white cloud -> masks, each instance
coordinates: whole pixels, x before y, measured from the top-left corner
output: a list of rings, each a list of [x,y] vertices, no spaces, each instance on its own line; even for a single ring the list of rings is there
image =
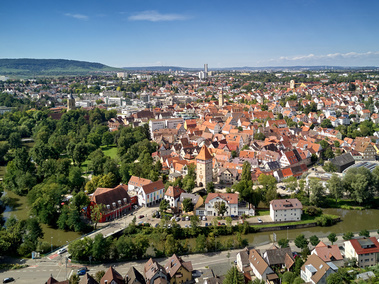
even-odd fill
[[[306,55],[301,55],[289,57],[285,56],[280,57],[277,59],[271,59],[268,61],[272,62],[276,62],[291,61],[291,62],[298,61],[308,61],[315,60],[336,59],[355,59],[359,58],[376,57],[379,55],[379,51],[374,51],[376,52],[368,51],[370,52],[359,53],[355,52],[341,53],[335,53],[323,55],[316,55],[312,54]]]
[[[184,15],[176,14],[162,14],[154,10],[146,10],[148,11],[143,11],[135,14],[127,18],[131,21],[149,21],[153,22],[166,21],[171,21],[184,20],[188,19],[188,17]]]
[[[90,18],[87,15],[79,14],[65,13],[64,15],[68,17],[70,17],[81,20],[87,20]]]

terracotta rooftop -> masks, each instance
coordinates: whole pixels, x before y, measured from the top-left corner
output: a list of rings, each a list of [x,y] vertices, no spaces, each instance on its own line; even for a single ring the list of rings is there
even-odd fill
[[[196,158],[196,159],[201,160],[207,160],[212,159],[212,156],[209,151],[207,147],[204,145],[201,149],[199,154]]]

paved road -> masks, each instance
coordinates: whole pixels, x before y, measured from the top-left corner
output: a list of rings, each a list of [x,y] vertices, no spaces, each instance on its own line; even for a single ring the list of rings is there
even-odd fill
[[[64,260],[64,256],[57,256],[50,260],[46,258],[38,260],[28,260],[27,263],[30,267],[22,269],[7,271],[0,274],[0,278],[13,277],[16,279],[16,283],[45,283],[51,275],[57,280],[60,281],[64,280],[72,274],[76,272],[80,266],[79,264],[74,264],[68,263],[67,270]],[[236,259],[236,254],[241,250],[233,250],[213,253],[201,254],[195,254],[181,257],[186,261],[191,261],[194,269],[197,270],[201,270],[211,265],[221,265],[231,263]],[[126,274],[131,266],[136,267],[142,274],[144,263],[148,260],[144,260],[118,263],[111,263],[104,265],[93,265],[89,266],[89,273],[93,275],[100,270],[106,270],[113,264],[115,268],[123,277]],[[265,250],[272,246],[272,243],[267,243],[256,246],[257,249]],[[301,252],[295,245],[293,241],[291,241],[290,246],[293,251]],[[336,244],[342,246],[344,241],[340,235]],[[165,258],[155,259],[163,265],[164,265],[167,259]],[[328,244],[330,244],[327,238],[321,238],[320,240]],[[379,237],[376,232],[372,232],[371,236]],[[227,258],[228,252],[230,255],[229,259]],[[311,245],[308,246],[313,249]]]

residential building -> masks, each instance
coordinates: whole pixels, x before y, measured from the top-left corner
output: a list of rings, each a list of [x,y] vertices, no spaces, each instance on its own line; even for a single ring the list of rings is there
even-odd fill
[[[241,216],[244,214],[251,216],[254,216],[255,212],[254,208],[247,203],[238,203],[238,194],[234,193],[209,193],[205,201],[205,206],[199,207],[196,211],[196,215],[203,216],[221,216],[219,215],[228,216]],[[220,214],[221,208],[225,208],[225,212],[222,214]]]
[[[148,185],[146,184],[152,183],[152,181],[148,179],[141,178],[134,176],[132,176],[129,181],[128,184],[128,188],[129,192],[133,192],[137,193],[140,188],[144,185]]]
[[[164,267],[168,277],[169,281],[169,283],[174,284],[179,283],[181,284],[192,283],[192,272],[193,270],[191,261],[183,261],[182,258],[178,257],[175,254],[169,258],[166,263]]]
[[[317,245],[312,251],[311,254],[315,254],[320,257],[323,261],[328,262],[339,261],[343,260],[343,256],[342,256],[340,251],[338,245],[327,245],[321,241]]]
[[[329,265],[316,255],[312,254],[312,255],[308,256],[308,258],[304,265],[301,268],[301,278],[307,283],[318,284],[318,283],[322,284],[326,284],[326,278],[331,274],[336,272],[329,266]]]
[[[371,142],[359,141],[355,147],[354,150],[361,154],[363,160],[369,160],[371,161],[376,160],[376,151],[374,147]]]
[[[144,272],[145,280],[146,284],[152,284],[157,283],[154,281],[156,281],[163,280],[167,282],[168,282],[168,277],[164,267],[157,262],[151,258],[145,263],[144,268]]]
[[[272,276],[277,276],[257,250],[253,249],[249,251],[249,257],[250,265],[255,276],[260,280],[266,281],[269,279],[276,278]],[[267,276],[271,275],[270,276],[270,277]]]
[[[168,201],[170,207],[173,208],[177,208],[178,206],[178,202],[182,193],[185,193],[185,191],[179,187],[177,187],[169,186],[166,191],[165,196],[164,194],[164,199]]]
[[[111,266],[109,268],[101,279],[100,282],[100,284],[124,284],[124,280],[122,276]]]
[[[146,284],[145,279],[141,273],[135,268],[132,265],[128,271],[124,279],[125,283],[126,284]]]
[[[141,206],[148,207],[157,204],[159,204],[162,199],[163,200],[165,187],[161,179],[158,181],[154,182],[144,185],[139,189],[137,193],[138,195],[138,205]]]
[[[178,207],[180,207],[181,212],[184,212],[183,205],[183,201],[186,199],[191,199],[194,209],[192,212],[186,212],[186,214],[193,215],[196,210],[203,205],[204,200],[203,199],[200,195],[196,194],[188,193],[183,193],[180,195],[180,199]]]
[[[296,199],[280,199],[272,200],[270,203],[270,215],[271,219],[275,222],[290,221],[297,221],[301,220],[302,210],[303,206],[299,200],[295,198]]]
[[[354,239],[344,242],[345,248],[345,258],[356,258],[358,267],[366,267],[370,266],[375,265],[379,262],[379,244],[377,239],[374,237],[366,238],[365,236],[364,238]]]

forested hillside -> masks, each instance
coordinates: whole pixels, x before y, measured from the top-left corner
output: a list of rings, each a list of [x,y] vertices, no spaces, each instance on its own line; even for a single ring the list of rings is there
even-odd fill
[[[113,71],[117,71],[118,69],[111,67],[98,63],[71,60],[57,59],[0,59],[0,75],[35,75],[33,76],[42,75],[72,75],[92,73],[101,72]]]

